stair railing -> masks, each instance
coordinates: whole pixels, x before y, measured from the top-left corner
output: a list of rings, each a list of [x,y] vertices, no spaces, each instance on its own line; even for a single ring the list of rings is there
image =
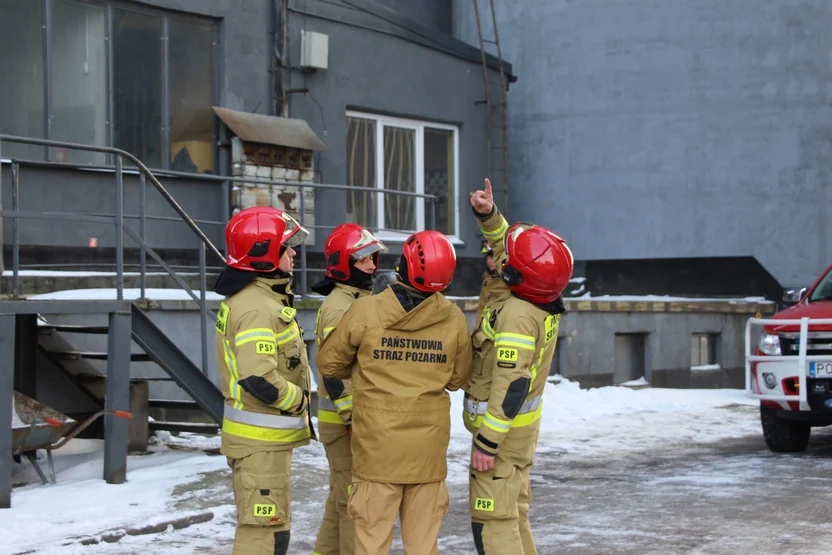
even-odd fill
[[[118,301],[124,299],[124,236],[125,232],[139,247],[140,265],[140,297],[146,299],[146,259],[148,255],[187,293],[201,310],[201,338],[202,372],[208,374],[208,346],[207,329],[208,315],[215,319],[216,313],[207,307],[207,255],[209,251],[224,267],[226,259],[223,255],[179,204],[151,170],[133,154],[117,148],[0,134],[0,160],[2,160],[2,146],[4,142],[112,154],[115,160],[115,214],[26,211],[20,209],[20,162],[12,159],[12,210],[1,210],[0,215],[12,218],[12,297],[20,297],[19,282],[19,218],[32,219],[51,218],[57,220],[79,221],[95,223],[113,223],[115,228],[116,274],[116,292]],[[374,199],[376,195],[424,199],[431,207],[425,206],[427,221],[426,229],[435,229],[437,205],[438,199],[435,195],[370,187],[282,181],[245,177],[198,174],[157,169],[158,174],[222,183],[224,190],[224,204],[230,199],[229,182],[258,184],[299,188],[299,222],[306,228],[331,230],[335,225],[307,225],[305,221],[304,188],[352,191],[367,194],[371,205],[368,212],[375,218]],[[199,238],[199,296],[195,293],[176,271],[146,242],[147,220],[182,220]],[[138,233],[125,223],[123,178],[125,170],[131,173],[138,171],[140,180],[139,229]],[[177,213],[179,218],[147,215],[146,184],[148,180]],[[300,298],[306,297],[308,271],[321,271],[308,268],[306,243],[300,246],[301,267]],[[86,168],[112,170],[112,166],[73,165],[50,162],[26,161],[27,165],[59,167]],[[137,169],[124,170],[124,158],[133,163]],[[224,226],[227,222],[205,221],[200,223]],[[375,231],[386,231],[371,223],[368,227]],[[2,172],[0,172],[0,190],[2,190]]]

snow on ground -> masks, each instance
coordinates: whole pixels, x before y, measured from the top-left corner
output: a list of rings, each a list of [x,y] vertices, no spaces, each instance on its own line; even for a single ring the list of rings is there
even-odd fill
[[[229,476],[225,457],[198,452],[219,447],[219,437],[160,433],[150,454],[129,457],[127,484],[109,485],[101,480],[101,456],[99,440],[76,440],[54,453],[58,469],[57,484],[44,486],[37,482],[13,490],[12,510],[0,510],[0,555],[25,552],[71,554],[164,552],[169,553],[192,553],[232,540],[234,509],[228,494]],[[576,383],[565,380],[546,386],[538,456],[542,461],[558,455],[558,460],[598,460],[618,458],[630,453],[696,442],[710,442],[725,438],[759,435],[759,422],[753,412],[731,413],[724,407],[756,404],[740,390],[684,390],[611,387],[583,390]],[[296,450],[293,510],[297,517],[292,541],[311,543],[320,523],[322,488],[326,483],[326,463],[320,443]],[[124,536],[118,543],[81,546],[78,539],[128,527],[156,523],[168,518],[190,515],[208,509],[215,513],[209,522],[160,534]],[[452,432],[448,484],[461,487],[466,481],[471,438],[462,421],[462,392],[452,393]],[[19,473],[33,475],[25,462],[17,468]],[[98,447],[78,454],[91,441]]]
[[[102,470],[100,448],[83,453],[73,452],[61,453],[63,449],[53,452],[57,463],[61,456],[76,457],[79,463],[58,473],[56,485],[44,486],[38,483],[13,490],[12,510],[0,510],[0,527],[3,531],[0,553],[11,554],[34,549],[56,549],[67,540],[138,524],[152,524],[154,520],[168,516],[172,490],[180,485],[198,479],[200,474],[220,469],[226,464],[224,457],[208,457],[203,454],[168,451],[147,455],[130,457],[128,464],[128,483],[120,485],[109,485],[101,479]],[[92,440],[73,440],[77,448],[82,448]],[[40,460],[41,465],[46,473],[46,460]]]
[[[599,456],[605,454],[619,455],[649,449],[653,446],[667,446],[705,439],[711,441],[759,433],[758,419],[732,421],[724,418],[718,408],[733,405],[756,405],[758,401],[748,398],[743,390],[708,390],[652,388],[636,390],[625,387],[605,387],[581,390],[576,383],[565,379],[558,384],[547,384],[544,394],[541,430],[537,453],[574,458]],[[461,456],[470,452],[470,438],[460,417],[463,411],[461,392],[452,394],[452,437],[449,453]],[[458,466],[460,475],[448,478],[467,481],[463,458]]]

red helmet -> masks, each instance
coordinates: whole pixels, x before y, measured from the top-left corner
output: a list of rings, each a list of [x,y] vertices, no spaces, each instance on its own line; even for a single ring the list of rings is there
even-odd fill
[[[429,293],[444,291],[452,281],[456,266],[456,256],[454,246],[444,234],[434,230],[424,230],[411,235],[405,242],[403,246],[403,256],[407,265],[406,269],[410,284],[418,290]]]
[[[226,227],[226,243],[228,251],[226,262],[228,266],[242,270],[261,272],[268,272],[277,269],[281,255],[281,246],[295,247],[303,243],[309,232],[287,213],[275,208],[259,206],[242,210],[231,218]]]
[[[336,280],[344,280],[350,277],[350,262],[373,254],[373,264],[378,267],[379,252],[387,252],[387,247],[368,230],[354,223],[345,223],[334,228],[325,242],[324,251],[326,266],[325,275]]]
[[[563,239],[545,227],[523,223],[517,223],[511,226],[505,238],[505,245],[507,259],[502,268],[502,278],[512,291],[522,298],[534,303],[545,304],[555,301],[568,284],[574,270],[574,260],[571,251]]]

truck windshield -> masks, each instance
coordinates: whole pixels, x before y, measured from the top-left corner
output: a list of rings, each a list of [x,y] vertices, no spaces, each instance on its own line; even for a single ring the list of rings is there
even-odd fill
[[[812,293],[809,299],[809,302],[832,300],[832,270],[830,270],[819,283]]]

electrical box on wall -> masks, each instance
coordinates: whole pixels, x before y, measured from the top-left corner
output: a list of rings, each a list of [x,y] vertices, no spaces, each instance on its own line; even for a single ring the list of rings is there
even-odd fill
[[[305,69],[327,69],[328,65],[328,35],[321,33],[301,30],[301,57],[300,66]]]

